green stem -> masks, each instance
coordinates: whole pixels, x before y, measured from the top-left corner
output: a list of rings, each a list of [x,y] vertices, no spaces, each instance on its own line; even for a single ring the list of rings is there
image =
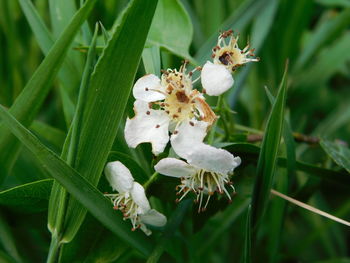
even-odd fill
[[[218,121],[217,119],[211,128],[208,138],[208,144],[211,145],[213,144]],[[215,108],[216,111],[220,113],[221,111],[222,104],[223,98],[222,100],[222,96],[221,94],[218,98],[216,107]]]
[[[151,184],[158,179],[159,178],[157,178],[159,174],[156,172],[152,174],[152,175],[148,180],[143,186],[146,191],[149,186]]]
[[[58,236],[55,234],[53,235],[52,236],[49,251],[49,253],[47,259],[47,263],[55,263],[57,260],[58,255],[60,247],[60,244]]]

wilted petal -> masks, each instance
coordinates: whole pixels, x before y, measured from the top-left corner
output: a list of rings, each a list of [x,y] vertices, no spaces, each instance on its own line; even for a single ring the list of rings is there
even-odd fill
[[[152,144],[152,152],[157,155],[163,152],[169,140],[168,128],[170,120],[168,116],[164,111],[160,110],[155,110],[149,109],[147,102],[136,100],[134,104],[135,117],[131,119],[127,119],[125,127],[125,138],[127,143],[130,147],[134,148],[141,143],[148,142]]]
[[[201,82],[203,87],[208,95],[213,96],[218,96],[220,95],[229,89],[233,85],[234,81],[230,71],[224,66],[211,63],[210,61],[207,61],[202,70],[201,75]]]
[[[161,213],[160,213],[154,209],[150,209],[150,210],[140,216],[141,221],[142,223],[154,226],[161,227],[165,225],[167,221],[167,218]]]
[[[159,173],[165,175],[174,177],[178,177],[178,178],[187,176],[192,175],[196,173],[196,169],[192,166],[181,160],[173,158],[165,158],[161,160],[154,166],[154,169]]]
[[[186,159],[189,164],[202,168],[209,171],[215,172],[221,174],[227,174],[232,172],[236,167],[240,165],[241,161],[240,157],[235,157],[229,152],[225,150],[216,148],[206,144],[202,143],[196,145],[194,150],[189,153]]]
[[[133,88],[133,95],[135,99],[144,101],[148,102],[152,102],[165,99],[165,95],[162,93],[164,92],[160,83],[160,79],[156,76],[152,74],[149,74],[144,76],[137,80]]]
[[[144,190],[143,186],[136,182],[135,181],[131,190],[131,197],[134,202],[139,206],[140,211],[138,211],[138,214],[143,214],[150,210],[150,205],[148,200],[145,194],[145,190]]]
[[[187,121],[180,124],[176,131],[172,134],[171,139],[171,144],[175,152],[182,158],[187,159],[189,154],[196,148],[196,145],[201,144],[206,135],[206,131],[208,123],[201,121],[191,120],[193,121],[187,122]]]
[[[114,190],[118,191],[120,193],[129,192],[133,186],[134,180],[128,168],[118,161],[114,161],[116,162],[109,162],[105,167],[104,172],[108,181],[113,189]]]

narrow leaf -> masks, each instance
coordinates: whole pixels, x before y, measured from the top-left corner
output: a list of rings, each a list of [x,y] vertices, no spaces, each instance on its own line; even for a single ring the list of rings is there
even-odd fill
[[[98,190],[77,172],[69,166],[58,156],[46,147],[32,134],[9,113],[0,105],[0,116],[6,125],[23,144],[35,155],[47,172],[63,186],[81,203],[103,224],[123,240],[144,254],[149,254],[151,243],[145,239],[144,235],[139,232],[131,232],[129,222],[125,222],[112,208],[110,201]]]
[[[263,139],[262,146],[260,151],[257,169],[257,175],[252,198],[252,216],[251,221],[253,229],[256,228],[264,214],[269,200],[270,190],[272,186],[277,159],[277,155],[281,137],[284,117],[284,110],[286,87],[286,82],[287,66],[282,79],[277,97],[268,120],[265,134]]]
[[[345,169],[350,173],[350,149],[346,146],[340,143],[335,143],[328,140],[321,140],[320,144],[327,154],[340,166]]]
[[[84,119],[77,152],[75,168],[89,181],[94,185],[97,185],[117,133],[128,99],[139,63],[148,32],[156,6],[157,1],[151,0],[134,0],[129,5],[123,16],[119,25],[112,34],[110,39],[99,60],[91,77],[90,85],[84,112]],[[86,214],[86,209],[73,199],[70,199],[68,205],[65,226],[66,231],[64,235],[64,240],[71,240],[79,228]],[[134,35],[133,32],[139,32]]]
[[[34,119],[50,89],[52,83],[64,59],[69,46],[78,30],[89,14],[96,0],[87,0],[83,7],[76,13],[69,25],[64,31],[59,39],[55,43],[50,51],[18,97],[16,99],[13,105],[11,106],[10,111],[16,118],[26,126],[30,125]],[[4,126],[0,124],[0,147],[2,150],[0,154],[0,162],[4,164],[0,168],[0,183],[8,173],[9,173],[18,154],[19,144],[18,142]]]

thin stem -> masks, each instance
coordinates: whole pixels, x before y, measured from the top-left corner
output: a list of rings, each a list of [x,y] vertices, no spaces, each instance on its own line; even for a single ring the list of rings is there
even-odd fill
[[[148,180],[143,186],[146,191],[147,189],[152,183],[158,179],[158,175],[160,175],[156,172],[152,174],[152,175]]]
[[[312,212],[320,215],[327,218],[332,220],[350,227],[350,222],[344,220],[325,212],[321,210],[304,203],[285,195],[273,189],[271,189],[271,193],[274,195],[286,200],[296,205]]]
[[[55,234],[53,235],[52,236],[49,251],[49,253],[47,259],[47,263],[55,263],[57,260],[58,255],[60,247],[60,244],[58,236]]]
[[[211,145],[213,144],[216,131],[216,127],[217,127],[218,120],[216,120],[211,128],[208,138],[208,144]],[[222,96],[221,94],[218,98],[216,108],[215,106],[216,111],[220,112],[221,110],[220,106],[222,105]]]

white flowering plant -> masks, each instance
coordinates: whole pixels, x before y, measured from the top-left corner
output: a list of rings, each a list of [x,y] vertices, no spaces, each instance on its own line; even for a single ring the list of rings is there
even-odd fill
[[[0,0],[0,262],[10,263],[45,262],[51,263],[80,262],[166,262],[348,262],[350,257],[348,192],[350,184],[349,113],[349,5],[347,1],[223,0],[130,0],[118,1]]]

